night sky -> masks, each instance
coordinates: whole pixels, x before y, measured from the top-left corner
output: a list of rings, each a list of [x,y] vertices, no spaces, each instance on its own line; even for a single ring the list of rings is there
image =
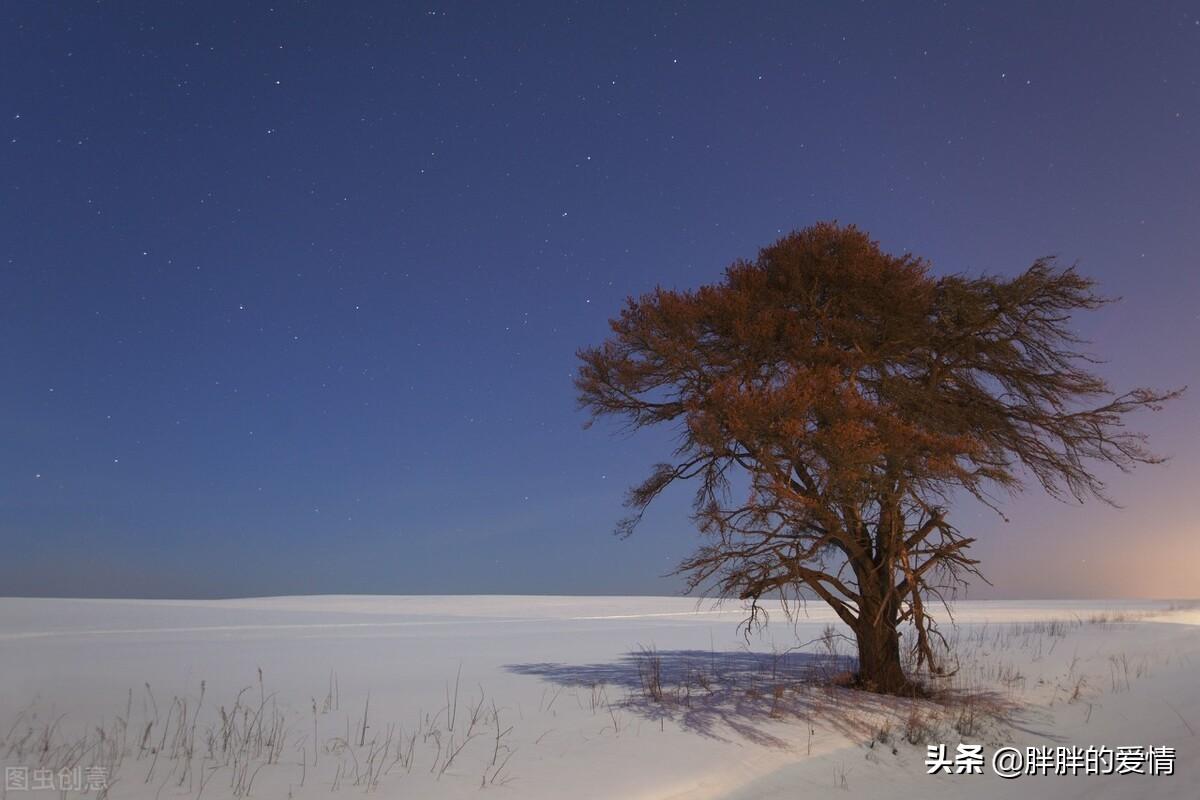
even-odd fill
[[[1200,7],[1193,3],[703,4],[179,3],[5,3],[0,17],[0,595],[203,596],[331,593],[675,593],[681,582],[661,576],[694,545],[686,491],[666,497],[631,541],[612,537],[624,489],[667,455],[667,432],[621,435],[612,425],[583,430],[572,384],[576,348],[599,341],[626,296],[662,286],[695,287],[790,230],[827,218],[860,225],[890,250],[928,256],[936,272],[1015,273],[1040,255],[1059,254],[1125,300],[1080,322],[1115,386],[1194,387],[1163,413],[1134,419],[1174,461],[1111,481],[1123,509],[1057,504],[1032,492],[1007,505],[1011,522],[965,503],[955,511],[995,587],[973,586],[970,597],[1177,596],[1200,594]]]

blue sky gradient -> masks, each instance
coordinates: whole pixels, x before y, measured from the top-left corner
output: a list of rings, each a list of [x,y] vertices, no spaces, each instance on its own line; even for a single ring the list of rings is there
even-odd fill
[[[1075,263],[1124,301],[1080,322],[1117,387],[1198,385],[1200,330],[1200,13],[1194,3],[840,4],[601,4],[22,3],[0,9],[0,375],[0,595],[207,596],[328,593],[674,593],[680,581],[662,577],[694,544],[686,493],[666,497],[631,541],[611,537],[624,489],[665,454],[666,432],[623,436],[603,426],[584,432],[571,381],[576,348],[600,340],[625,297],[656,286],[695,287],[789,230],[826,218],[859,224],[890,250],[924,254],[939,272],[1012,274],[1047,253]],[[956,511],[995,587],[973,586],[971,597],[1176,596],[1200,592],[1200,429],[1195,391],[1159,415],[1136,420],[1174,462],[1113,480],[1124,509],[1063,506],[1030,494],[1009,505],[1010,522],[965,504]]]

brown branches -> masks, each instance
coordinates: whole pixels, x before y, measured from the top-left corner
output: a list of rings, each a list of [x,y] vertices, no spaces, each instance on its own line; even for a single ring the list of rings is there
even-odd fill
[[[627,303],[606,342],[580,351],[579,402],[594,418],[616,416],[632,429],[669,423],[678,432],[673,462],[661,464],[626,497],[632,513],[618,528],[627,536],[653,501],[676,482],[695,482],[695,521],[709,541],[678,567],[694,590],[703,586],[753,602],[770,593],[803,591],[827,601],[850,627],[915,625],[919,658],[932,658],[935,629],[924,603],[981,574],[966,552],[972,542],[947,522],[946,500],[964,490],[998,511],[998,494],[1018,491],[1029,476],[1056,498],[1111,500],[1093,465],[1101,462],[1123,470],[1163,460],[1148,449],[1143,435],[1124,428],[1128,414],[1157,408],[1180,393],[1142,388],[1115,394],[1069,327],[1072,315],[1110,302],[1094,292],[1092,281],[1045,258],[1014,278],[931,277],[924,262],[912,256],[890,257],[857,228],[821,224],[781,239],[752,262],[733,263],[722,282],[693,291],[658,290]]]

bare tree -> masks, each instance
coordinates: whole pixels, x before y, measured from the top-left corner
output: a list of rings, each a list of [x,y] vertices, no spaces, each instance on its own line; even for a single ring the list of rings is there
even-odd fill
[[[817,597],[830,605],[857,637],[861,686],[893,694],[913,689],[901,665],[901,625],[911,622],[916,662],[938,670],[932,638],[938,635],[928,607],[980,572],[967,550],[973,541],[947,518],[951,498],[965,492],[998,511],[999,499],[1032,481],[1057,498],[1111,500],[1092,466],[1105,463],[1123,470],[1162,460],[1147,449],[1144,436],[1123,428],[1128,412],[1156,408],[1179,393],[1141,388],[1115,395],[1067,325],[1073,312],[1096,309],[1109,301],[1093,292],[1093,281],[1043,258],[1015,277],[932,276],[926,262],[912,255],[891,256],[857,228],[823,223],[785,237],[761,252],[756,260],[731,264],[721,282],[691,291],[661,290],[628,300],[605,343],[579,351],[578,397],[593,418],[617,416],[631,428],[671,424],[679,435],[673,456],[630,490],[620,532],[629,535],[651,502],[675,482],[695,482],[695,519],[706,541],[677,568],[697,588],[752,601],[750,622],[759,621],[761,597]]]

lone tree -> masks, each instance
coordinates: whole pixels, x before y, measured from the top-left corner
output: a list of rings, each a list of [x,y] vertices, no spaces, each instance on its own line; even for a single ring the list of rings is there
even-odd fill
[[[1016,277],[931,276],[927,262],[913,255],[890,256],[859,229],[823,223],[789,235],[761,251],[756,261],[735,261],[721,282],[692,291],[658,290],[627,302],[604,344],[579,351],[578,398],[593,418],[619,416],[632,428],[673,424],[679,440],[670,462],[658,464],[646,480],[630,489],[619,532],[628,536],[653,500],[674,483],[695,480],[694,518],[706,542],[677,568],[689,585],[750,601],[750,623],[759,619],[762,597],[820,597],[853,630],[859,649],[859,686],[875,691],[900,694],[913,688],[902,667],[900,626],[910,622],[916,663],[939,671],[936,625],[928,609],[980,571],[967,551],[973,541],[948,521],[948,502],[963,491],[998,511],[999,496],[1018,491],[1030,478],[1055,497],[1111,501],[1091,465],[1108,464],[1123,470],[1163,460],[1147,450],[1144,436],[1123,428],[1127,413],[1158,406],[1179,393],[1141,388],[1115,395],[1067,325],[1072,313],[1105,305],[1088,278],[1043,258]]]

